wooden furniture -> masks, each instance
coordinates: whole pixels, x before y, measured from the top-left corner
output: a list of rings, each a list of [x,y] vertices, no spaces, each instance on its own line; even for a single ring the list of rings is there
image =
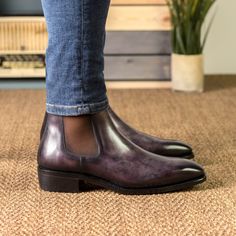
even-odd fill
[[[106,27],[107,31],[105,51],[105,77],[107,81],[140,81],[144,82],[151,81],[153,82],[170,80],[170,54],[171,50],[170,41],[170,21],[169,12],[164,0],[112,0],[110,8]],[[45,21],[43,17],[0,17],[0,77],[45,77],[44,62],[44,56],[47,45],[47,33]]]

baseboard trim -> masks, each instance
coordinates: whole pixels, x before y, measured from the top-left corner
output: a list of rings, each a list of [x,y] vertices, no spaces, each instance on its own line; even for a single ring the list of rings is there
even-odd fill
[[[106,81],[106,85],[108,89],[170,89],[171,87],[171,82],[169,81]]]

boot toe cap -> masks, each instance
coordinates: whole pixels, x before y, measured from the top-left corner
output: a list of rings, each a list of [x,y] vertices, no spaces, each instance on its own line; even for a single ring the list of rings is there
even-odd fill
[[[193,185],[197,182],[202,182],[206,179],[206,175],[204,170],[201,166],[194,162],[190,160],[183,160],[180,158],[176,158],[176,160],[172,160],[175,162],[174,165],[169,166],[169,171],[165,173],[165,174],[158,179],[156,179],[159,185],[165,186],[181,184],[188,183],[193,183]]]
[[[178,180],[178,182],[187,182],[192,180],[196,180],[205,179],[206,177],[206,175],[204,169],[198,164],[194,162],[189,160],[185,160],[183,164],[177,169],[175,170],[173,174],[176,175],[176,180]]]
[[[192,148],[188,145],[187,144],[175,141],[176,142],[171,143],[167,143],[165,146],[165,152],[170,156],[182,157],[186,157],[193,158],[194,156]]]

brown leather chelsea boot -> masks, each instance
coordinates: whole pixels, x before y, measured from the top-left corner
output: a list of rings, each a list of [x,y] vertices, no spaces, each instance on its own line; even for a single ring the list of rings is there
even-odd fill
[[[158,155],[144,150],[119,133],[114,124],[107,110],[91,115],[90,116],[91,122],[93,129],[93,133],[97,146],[97,155],[80,155],[69,150],[66,144],[65,135],[64,117],[46,113],[42,128],[41,137],[38,153],[38,175],[40,187],[44,190],[48,191],[63,192],[78,192],[83,191],[81,187],[86,183],[101,187],[125,194],[147,194],[160,193],[180,190],[204,182],[206,178],[204,171],[199,165],[192,161],[181,158],[170,158]]]
[[[162,139],[138,131],[131,127],[127,124],[113,111],[111,107],[109,107],[108,110],[109,116],[111,117],[112,121],[119,132],[134,143],[144,149],[150,152],[160,155],[162,155],[170,157],[177,157],[182,158],[191,159],[195,156],[194,155],[190,146],[182,142],[176,140]]]

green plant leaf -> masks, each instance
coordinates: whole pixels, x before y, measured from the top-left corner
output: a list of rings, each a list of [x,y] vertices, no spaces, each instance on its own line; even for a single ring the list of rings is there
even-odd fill
[[[171,35],[172,33],[172,49],[175,53],[186,54],[198,54],[202,53],[202,51],[206,42],[212,23],[212,21],[204,37],[202,42],[201,31],[202,27],[205,19],[209,11],[213,5],[217,0],[166,0],[170,11],[171,16],[172,30]]]
[[[181,28],[176,28],[176,36],[179,48],[180,48],[181,52],[181,54],[185,54],[186,52],[184,45],[183,40],[181,36]]]

